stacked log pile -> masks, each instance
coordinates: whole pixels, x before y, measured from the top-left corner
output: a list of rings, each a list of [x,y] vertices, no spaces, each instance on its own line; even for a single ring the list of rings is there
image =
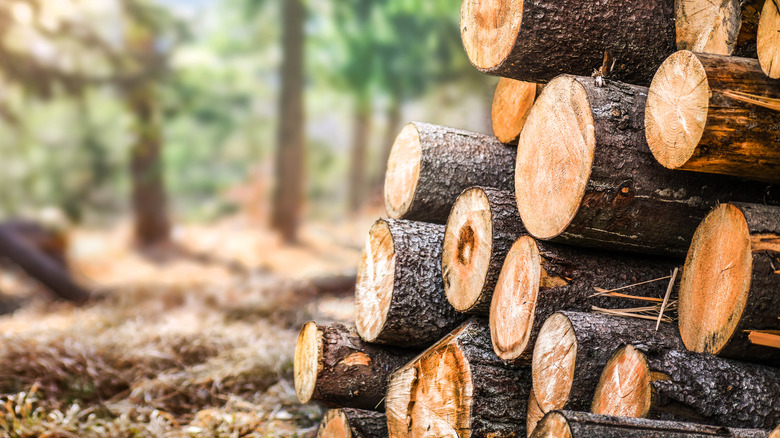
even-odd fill
[[[386,219],[379,219],[370,230],[357,273],[355,327],[309,323],[302,329],[295,355],[296,392],[303,403],[313,399],[331,406],[317,435],[329,437],[594,437],[769,436],[780,423],[780,186],[780,122],[780,61],[780,8],[776,0],[643,0],[603,2],[536,0],[461,0],[461,35],[470,61],[483,72],[501,76],[493,101],[494,137],[415,121],[402,129],[391,150],[385,180]]]

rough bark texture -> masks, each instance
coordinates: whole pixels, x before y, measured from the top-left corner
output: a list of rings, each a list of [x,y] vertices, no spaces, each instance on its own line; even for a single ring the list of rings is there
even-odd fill
[[[655,420],[640,418],[619,417],[607,416],[583,412],[565,411],[552,411],[547,422],[557,422],[559,417],[568,427],[572,438],[588,438],[592,437],[611,438],[679,438],[727,437],[740,438],[766,438],[770,435],[768,431],[759,429],[745,429],[731,428],[683,422]],[[543,438],[541,427],[537,433],[530,436]]]
[[[281,234],[285,241],[295,241],[300,217],[303,198],[305,133],[304,106],[304,32],[305,10],[303,0],[286,0],[280,3],[283,17],[283,57],[280,72],[281,91],[278,102],[279,120],[276,144],[275,171],[275,183],[270,225]]]
[[[564,405],[558,405],[558,409],[585,411],[589,410],[602,371],[607,362],[615,351],[624,344],[641,344],[648,350],[653,351],[664,348],[685,349],[675,327],[663,323],[656,332],[654,321],[581,312],[560,311],[570,321],[577,343],[573,379],[568,399]],[[536,395],[540,393],[537,389],[542,382],[536,383],[537,373],[534,369],[534,387]],[[544,403],[537,399],[544,412],[544,405],[549,406],[549,400]]]
[[[601,251],[574,247],[536,240],[542,262],[541,282],[534,312],[534,320],[527,348],[518,360],[522,363],[530,363],[533,346],[543,323],[554,313],[562,309],[585,312],[591,311],[592,307],[609,308],[625,308],[636,307],[638,301],[606,296],[591,296],[596,292],[595,287],[610,290],[667,276],[681,263],[676,260],[670,259],[629,255],[617,255]],[[632,295],[648,297],[663,298],[668,284],[668,280],[649,283],[630,288],[620,292]]]
[[[589,75],[602,65],[605,50],[609,51],[616,61],[611,78],[645,86],[649,84],[657,68],[665,58],[676,50],[674,4],[673,0],[643,0],[608,2],[562,2],[551,0],[523,0],[523,19],[512,51],[501,63],[492,68],[479,69],[489,74],[533,82],[545,82],[562,73]],[[472,2],[465,0],[463,6]],[[462,35],[468,30],[462,28]]]
[[[384,410],[384,400],[389,376],[417,355],[418,351],[389,347],[367,343],[362,340],[354,329],[338,323],[328,326],[318,325],[317,329],[321,333],[322,345],[322,359],[318,369],[317,378],[312,399],[320,401],[335,407],[348,407],[371,410]]]
[[[446,298],[441,271],[441,258],[444,230],[444,226],[420,222],[388,219],[396,256],[393,293],[386,321],[375,342],[412,348],[429,346],[438,340],[465,320],[466,316],[453,309]]]
[[[342,437],[326,429],[329,421],[344,421],[345,418],[351,436],[344,433],[343,438],[383,438],[388,436],[386,416],[382,413],[366,410],[345,408],[328,411],[322,421],[318,431],[317,437],[322,438],[342,438]]]
[[[650,418],[689,420],[732,427],[770,428],[780,423],[780,369],[726,359],[711,355],[691,352],[685,350],[663,349],[654,351],[642,345],[633,346],[645,355],[650,371],[655,376],[662,376],[652,380],[653,395],[652,406],[649,414]]]
[[[745,216],[754,246],[752,272],[749,295],[743,312],[732,337],[718,355],[735,359],[757,361],[780,367],[780,349],[750,344],[746,330],[780,330],[780,309],[777,304],[780,300],[780,241],[780,207],[772,207],[752,204],[730,203],[738,208]]]
[[[422,149],[422,160],[417,188],[411,205],[406,213],[398,219],[407,219],[441,224],[445,224],[453,204],[462,191],[472,186],[481,186],[497,188],[503,190],[513,190],[514,176],[515,149],[501,143],[491,136],[419,122],[414,122],[420,137]]]
[[[527,234],[518,213],[516,201],[513,192],[481,187],[488,199],[492,224],[492,250],[485,276],[484,284],[478,300],[466,313],[485,315],[489,314],[492,296],[505,258],[514,241],[522,235]],[[445,275],[444,280],[445,288],[448,288],[448,279]]]
[[[405,396],[408,406],[395,406],[392,410],[388,400],[388,422],[391,436],[406,436],[415,429],[415,424],[432,424],[446,422],[447,426],[439,431],[452,428],[458,436],[481,437],[525,437],[525,424],[526,406],[530,389],[530,368],[505,364],[492,351],[489,328],[485,319],[473,318],[447,336],[393,376],[393,380],[410,367],[415,368],[413,381],[403,389],[411,391],[410,396]],[[427,394],[416,392],[418,388],[428,384],[447,388],[445,399],[440,401],[443,406],[426,406],[413,412],[416,403],[430,402],[416,398]],[[454,351],[454,355],[465,359],[458,364],[467,365],[466,369],[444,369],[436,366],[432,367],[426,364],[426,359],[444,351]],[[439,418],[414,418],[421,413]],[[387,398],[405,398],[390,394],[391,388]],[[457,379],[453,381],[443,381],[443,379]],[[461,406],[463,400],[468,406]],[[394,425],[404,430],[394,429]],[[468,418],[462,418],[469,412]],[[452,367],[456,364],[447,362]]]
[[[61,298],[78,303],[87,302],[91,293],[75,283],[66,269],[52,258],[32,246],[7,226],[1,226],[0,231],[0,257],[4,257],[20,267],[32,277],[44,284],[48,289]]]
[[[684,256],[697,227],[713,206],[724,200],[761,203],[780,201],[780,194],[774,199],[768,184],[747,181],[725,176],[705,175],[667,170],[655,161],[646,143],[644,129],[644,110],[647,98],[647,88],[609,81],[604,87],[597,87],[593,78],[575,77],[587,93],[593,116],[596,142],[591,172],[579,210],[566,230],[553,240],[585,246],[645,253]]]

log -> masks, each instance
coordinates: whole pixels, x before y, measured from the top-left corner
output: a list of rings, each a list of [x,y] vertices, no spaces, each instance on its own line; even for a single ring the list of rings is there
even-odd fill
[[[37,249],[14,232],[11,227],[0,227],[0,257],[5,257],[49,289],[54,294],[60,298],[80,304],[86,303],[91,293],[75,282],[67,270],[53,258]]]
[[[508,144],[516,144],[518,138],[527,118],[528,113],[532,107],[534,102],[543,89],[543,85],[530,82],[517,81],[509,78],[500,78],[494,93],[491,109],[491,122],[494,135],[500,142]]]
[[[384,438],[388,436],[386,418],[384,414],[377,412],[366,410],[345,408],[343,409],[333,409],[328,411],[321,422],[317,434],[317,438]]]
[[[647,88],[610,81],[600,88],[592,78],[563,75],[548,84],[532,109],[519,140],[515,185],[519,213],[529,233],[538,238],[606,249],[683,256],[698,223],[722,199],[764,203],[768,184],[746,181],[731,177],[671,171],[656,163],[645,141],[644,116]]]
[[[754,59],[721,56],[679,51],[668,58],[659,69],[650,87],[645,118],[647,144],[658,162],[667,168],[738,176],[773,183],[780,183],[780,130],[776,129],[780,121],[780,112],[762,106],[780,97],[780,80],[768,78],[761,69],[758,61]]]
[[[726,359],[711,355],[682,350],[666,349],[651,352],[641,344],[623,346],[611,357],[604,369],[594,396],[591,411],[598,414],[689,421],[733,427],[762,428],[767,429],[780,423],[780,369]]]
[[[668,280],[644,283],[667,276],[678,262],[666,259],[612,254],[600,251],[557,244],[536,240],[529,236],[523,236],[515,242],[505,260],[491,301],[490,322],[493,346],[496,354],[504,360],[530,364],[532,357],[532,349],[541,326],[547,318],[560,309],[590,311],[593,306],[604,308],[621,308],[634,307],[643,301],[628,300],[605,295],[595,296],[597,288],[609,290],[631,285],[639,284],[622,292],[627,294],[653,298],[659,303],[664,296]]]
[[[552,0],[495,0],[491,1],[463,0],[461,4],[460,27],[464,47],[472,64],[484,73],[530,82],[546,82],[561,73],[589,75],[602,64],[605,50],[609,51],[616,62],[612,74],[615,79],[643,85],[649,84],[654,72],[667,56],[675,51],[674,5],[672,0],[642,0],[611,2],[570,2],[562,3]]]
[[[317,400],[332,406],[374,410],[384,410],[383,402],[390,374],[404,365],[416,355],[416,351],[371,344],[362,341],[354,329],[341,324],[319,325],[311,320],[303,326],[297,340],[294,361],[294,377],[296,393],[301,403]]]
[[[419,436],[452,437],[519,437],[525,435],[525,415],[530,386],[530,368],[505,364],[491,352],[487,322],[476,317],[466,322],[393,375],[389,383],[386,403],[389,437]]]
[[[582,411],[590,408],[601,373],[614,351],[623,345],[637,343],[652,351],[664,348],[684,349],[676,329],[671,324],[663,324],[655,331],[656,321],[587,313],[562,311],[554,314],[546,320],[540,331],[535,345],[532,364],[534,393],[538,404],[543,413],[561,409]]]
[[[780,330],[780,270],[780,208],[750,204],[731,203],[721,205],[710,213],[697,229],[687,256],[679,291],[679,327],[682,339],[688,349],[741,360],[750,360],[780,367],[780,349],[751,344],[748,331],[761,330]]]
[[[466,316],[453,309],[446,298],[441,270],[441,262],[444,226],[420,222],[388,219],[379,219],[372,227],[359,265],[355,299],[355,316],[358,333],[366,341],[412,348],[424,348],[430,346],[465,320]]]
[[[449,216],[445,230],[441,263],[445,290],[449,302],[457,311],[462,312],[487,315],[490,309],[490,303],[503,262],[510,248],[517,238],[526,233],[517,210],[514,193],[481,187],[473,187],[463,192],[456,201]]]
[[[537,425],[545,415],[541,408],[538,404],[534,393],[533,388],[531,388],[529,398],[527,405],[526,426],[527,436],[531,437]]]
[[[766,0],[764,4],[762,11],[760,15],[756,39],[757,41],[757,54],[759,62],[763,72],[769,77],[773,79],[780,79],[780,1],[776,0]]]
[[[539,429],[531,437],[536,438],[589,438],[593,437],[612,438],[693,438],[720,437],[747,438],[769,438],[769,432],[761,429],[749,429],[731,428],[683,422],[655,420],[640,418],[619,417],[607,416],[583,412],[565,411],[554,411],[546,414],[539,425]]]
[[[388,160],[384,191],[387,214],[392,218],[444,224],[453,204],[462,191],[472,186],[481,186],[497,188],[503,190],[512,190],[515,149],[501,143],[491,136],[413,121],[404,127],[393,144]]]
[[[720,55],[756,58],[756,35],[759,24],[759,15],[765,0],[725,0],[719,1],[697,0],[675,0],[675,7],[677,49]]]

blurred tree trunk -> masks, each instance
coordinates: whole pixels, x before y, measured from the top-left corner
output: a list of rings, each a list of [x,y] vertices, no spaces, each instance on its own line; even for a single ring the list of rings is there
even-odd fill
[[[157,115],[156,95],[153,83],[145,82],[133,86],[127,90],[126,101],[135,120],[135,141],[131,148],[131,166],[132,206],[134,218],[134,227],[136,242],[142,246],[146,246],[167,241],[170,233],[170,225],[167,213],[167,199],[163,176],[163,168],[161,155],[162,143],[162,130]]]
[[[303,199],[304,166],[305,162],[304,151],[305,144],[304,131],[304,28],[305,12],[303,0],[285,0],[281,2],[283,15],[283,59],[280,72],[281,90],[279,101],[279,121],[276,156],[275,183],[271,216],[271,227],[278,231],[286,242],[294,242],[299,224]]]
[[[349,192],[349,208],[350,212],[355,212],[361,207],[365,198],[367,192],[366,187],[366,158],[370,136],[372,114],[371,109],[370,99],[364,98],[359,98],[355,106],[353,117],[353,135],[352,139],[350,172],[348,194]]]
[[[402,104],[400,96],[396,94],[392,96],[387,111],[386,119],[387,119],[385,135],[382,146],[383,148],[379,158],[380,162],[378,167],[379,171],[374,184],[374,191],[382,193],[387,165],[387,161],[389,157],[392,146],[401,128]]]

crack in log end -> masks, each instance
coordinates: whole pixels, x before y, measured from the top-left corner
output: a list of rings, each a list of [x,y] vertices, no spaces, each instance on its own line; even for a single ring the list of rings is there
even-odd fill
[[[534,347],[532,364],[533,388],[537,402],[543,411],[547,412],[564,407],[568,400],[574,377],[575,366],[577,358],[578,343],[572,324],[564,314],[555,313],[545,321],[540,330]]]
[[[629,417],[645,417],[649,413],[652,401],[651,375],[647,361],[643,354],[637,350],[631,344],[617,350],[609,360],[602,373],[594,395],[591,411],[599,414]]]
[[[397,219],[403,218],[412,206],[416,194],[422,163],[422,146],[419,132],[414,123],[409,123],[401,130],[392,146],[387,165],[384,189],[385,206],[389,217]]]
[[[523,1],[477,0],[461,0],[460,23],[462,41],[466,52],[472,64],[479,69],[491,69],[503,63],[512,51],[520,29],[523,17]]]

